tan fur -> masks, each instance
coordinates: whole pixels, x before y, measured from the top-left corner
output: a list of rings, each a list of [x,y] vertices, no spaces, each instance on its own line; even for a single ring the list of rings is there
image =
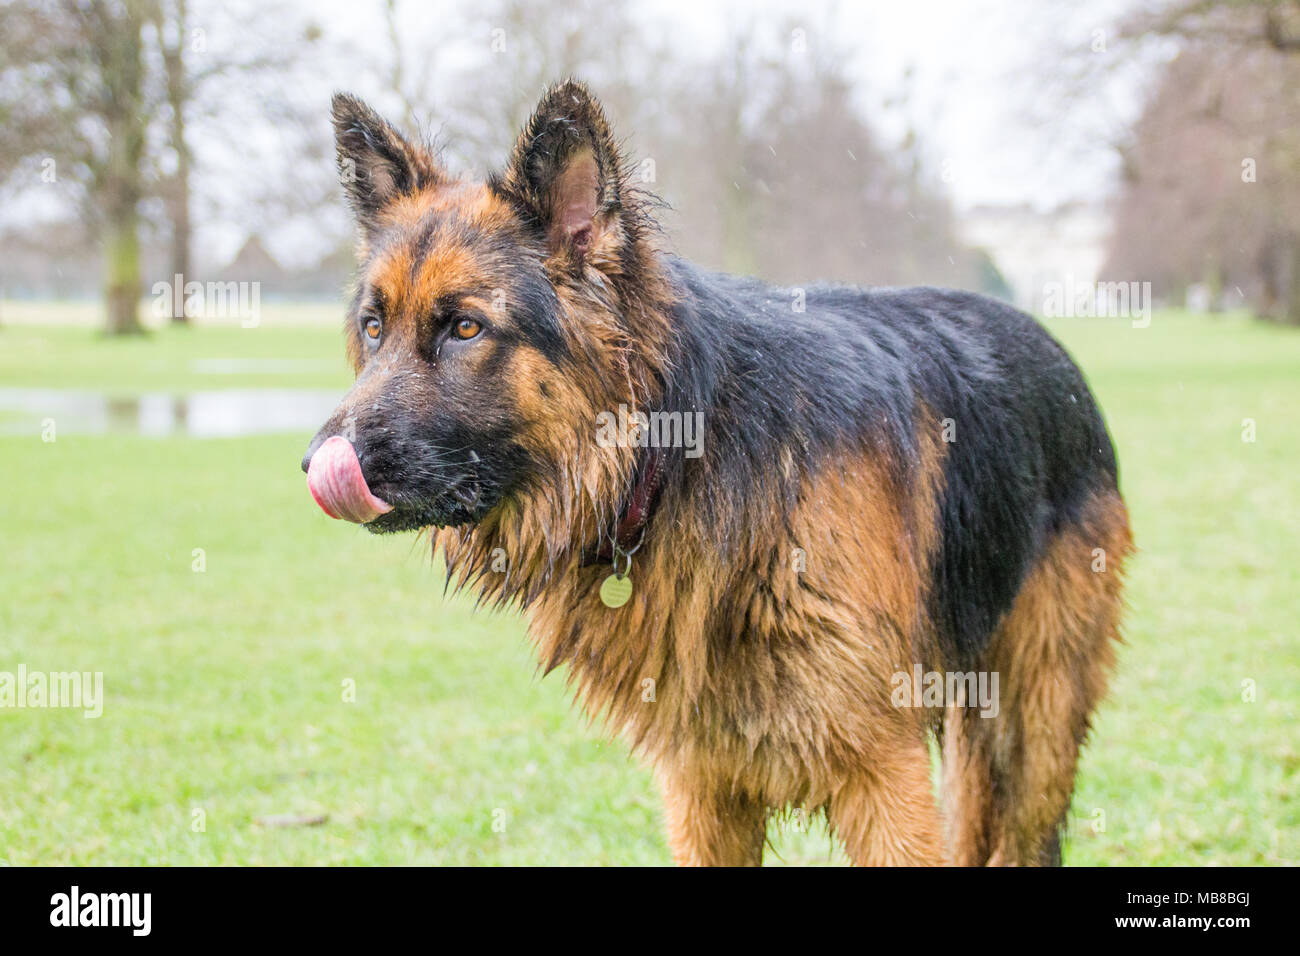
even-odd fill
[[[573,567],[540,594],[529,627],[548,670],[567,661],[570,680],[588,713],[620,731],[655,765],[669,800],[669,828],[675,854],[681,861],[751,863],[751,850],[763,840],[765,815],[752,809],[831,805],[831,819],[859,863],[941,862],[938,812],[929,790],[925,712],[890,706],[890,676],[919,657],[933,657],[923,622],[921,577],[932,532],[911,535],[907,516],[932,515],[932,495],[913,504],[873,455],[861,452],[809,477],[787,532],[773,515],[753,515],[753,549],[726,568],[709,555],[706,516],[658,516],[635,563],[633,579],[642,596],[617,611],[600,606],[595,592],[610,569]],[[706,824],[698,818],[711,806],[730,822]],[[795,570],[797,548],[805,555],[806,570]]]
[[[550,232],[537,255],[556,290],[564,336],[578,358],[561,373],[530,345],[513,345],[506,379],[493,393],[525,422],[517,439],[556,472],[510,495],[475,525],[438,530],[433,540],[456,587],[476,587],[482,600],[523,605],[543,670],[566,667],[566,680],[592,720],[621,735],[652,765],[663,789],[670,845],[680,864],[760,864],[769,816],[792,806],[824,809],[834,832],[858,864],[1029,863],[1043,861],[1069,802],[1079,746],[1114,657],[1122,562],[1131,545],[1119,496],[1095,500],[1084,521],[1061,532],[1041,556],[978,666],[1001,673],[1002,714],[986,720],[967,707],[944,714],[891,702],[892,677],[913,668],[947,669],[930,615],[931,565],[938,550],[945,448],[933,410],[916,409],[916,453],[910,461],[892,461],[874,447],[846,447],[831,461],[773,461],[772,485],[738,521],[739,540],[720,551],[712,521],[689,492],[667,496],[649,523],[632,567],[633,599],[620,609],[605,608],[597,594],[610,565],[584,563],[584,556],[610,534],[641,458],[637,448],[601,448],[593,439],[601,411],[654,408],[670,357],[672,293],[627,179],[613,162],[613,138],[599,110],[588,116],[595,153],[576,148],[582,173],[539,195],[525,159],[551,108],[582,99],[570,84],[549,95],[517,144],[502,187],[534,217],[550,205],[568,209],[577,186],[592,188],[590,245],[574,250],[568,228]],[[420,153],[421,187],[382,209],[381,221],[392,237],[363,277],[389,302],[388,353],[406,383],[404,402],[436,402],[422,389],[412,360],[421,325],[444,296],[485,312],[506,263],[486,261],[455,237],[458,225],[517,231],[518,213],[492,190],[452,181]],[[944,813],[932,797],[927,740],[943,724]],[[414,246],[433,212],[448,234]],[[1093,547],[1106,548],[1110,569],[1101,575],[1090,569]],[[359,370],[364,345],[352,327],[348,347]],[[486,342],[473,362],[485,363],[499,345]],[[792,507],[782,507],[782,487],[798,490]],[[369,401],[363,374],[357,404]]]
[[[872,761],[842,783],[831,798],[828,814],[833,831],[841,840],[851,860],[858,865],[919,866],[942,864],[945,860],[940,820],[931,789],[928,751],[923,737],[903,746],[878,752]]]
[[[1117,494],[1092,499],[1084,520],[1062,532],[1046,550],[1024,584],[1012,608],[995,635],[980,667],[1001,674],[1001,712],[996,719],[981,718],[976,711],[952,709],[945,730],[945,795],[951,859],[961,865],[1031,865],[1047,861],[1072,795],[1079,749],[1087,734],[1091,712],[1102,696],[1114,665],[1124,558],[1133,550],[1126,510]],[[1097,548],[1104,552],[1106,571],[1095,570]]]

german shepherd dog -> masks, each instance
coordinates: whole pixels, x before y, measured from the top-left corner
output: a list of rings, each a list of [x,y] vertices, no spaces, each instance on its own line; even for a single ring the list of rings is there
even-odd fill
[[[345,331],[356,382],[302,459],[312,493],[326,512],[383,533],[429,528],[452,581],[490,604],[523,608],[545,672],[563,665],[590,718],[624,737],[658,775],[672,854],[680,864],[761,864],[769,817],[799,808],[822,813],[855,864],[1058,864],[1080,747],[1113,665],[1124,559],[1132,545],[1112,444],[1092,394],[1065,351],[1031,317],[981,295],[940,289],[776,288],[756,280],[706,272],[666,252],[652,216],[656,203],[633,183],[600,105],[584,85],[568,80],[547,90],[501,171],[481,184],[450,176],[432,151],[407,139],[353,96],[333,98],[338,163],[360,232],[360,269]],[[692,449],[671,429],[645,426],[689,419],[703,425]],[[942,810],[932,792],[929,740],[942,754]],[[626,436],[600,440],[601,421],[627,413]],[[974,686],[995,677],[996,707],[976,706]]]

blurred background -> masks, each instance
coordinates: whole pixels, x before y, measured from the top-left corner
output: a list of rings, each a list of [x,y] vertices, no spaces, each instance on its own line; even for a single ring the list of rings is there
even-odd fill
[[[420,3],[404,0],[307,3],[198,0],[11,0],[0,6],[0,298],[102,300],[110,331],[131,331],[150,321],[137,304],[158,280],[258,281],[263,299],[334,299],[349,275],[351,235],[335,183],[327,106],[332,89],[354,90],[402,126],[437,143],[451,168],[480,175],[498,166],[545,84],[573,74],[589,82],[608,106],[638,177],[670,205],[664,222],[678,251],[710,266],[786,282],[821,277],[866,284],[934,283],[978,289],[1033,308],[1049,281],[1149,280],[1159,301],[1207,310],[1244,307],[1263,317],[1300,324],[1300,137],[1296,126],[1300,65],[1300,6],[1290,0],[1123,0],[1047,5],[1020,0],[962,3],[750,4],[526,2]]]
[[[1041,316],[1082,364],[1114,429],[1141,554],[1132,573],[1129,645],[1082,773],[1067,863],[1294,863],[1298,850],[1300,545],[1295,410],[1300,400],[1300,4],[1297,0],[914,0],[908,3],[296,0],[0,0],[0,529],[0,667],[104,672],[105,714],[0,710],[0,863],[666,862],[650,777],[572,713],[561,675],[538,682],[520,620],[443,598],[423,540],[375,538],[325,519],[309,501],[296,462],[347,385],[340,330],[354,235],[336,180],[328,106],[333,90],[356,92],[399,126],[434,143],[451,169],[479,178],[498,166],[546,84],[573,75],[604,101],[637,179],[665,202],[660,217],[672,248],[704,265],[794,285],[821,278],[865,285],[933,284],[981,290]],[[773,839],[785,862],[836,861],[823,832],[788,826]],[[1098,290],[1107,282],[1132,290],[1122,310]]]

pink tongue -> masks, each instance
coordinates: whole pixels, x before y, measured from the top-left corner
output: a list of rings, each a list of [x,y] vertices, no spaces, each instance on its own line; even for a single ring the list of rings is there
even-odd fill
[[[332,436],[312,455],[307,476],[308,487],[317,504],[331,517],[343,519],[357,523],[366,523],[392,510],[392,506],[371,493],[363,476],[359,461],[351,442],[341,436]]]

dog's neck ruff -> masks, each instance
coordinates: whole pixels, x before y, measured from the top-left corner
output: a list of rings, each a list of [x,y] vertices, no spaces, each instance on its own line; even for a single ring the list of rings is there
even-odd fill
[[[664,464],[664,458],[661,448],[647,447],[639,465],[636,480],[611,535],[603,538],[593,560],[613,562],[616,548],[619,552],[626,554],[636,548],[652,514],[662,479]]]

